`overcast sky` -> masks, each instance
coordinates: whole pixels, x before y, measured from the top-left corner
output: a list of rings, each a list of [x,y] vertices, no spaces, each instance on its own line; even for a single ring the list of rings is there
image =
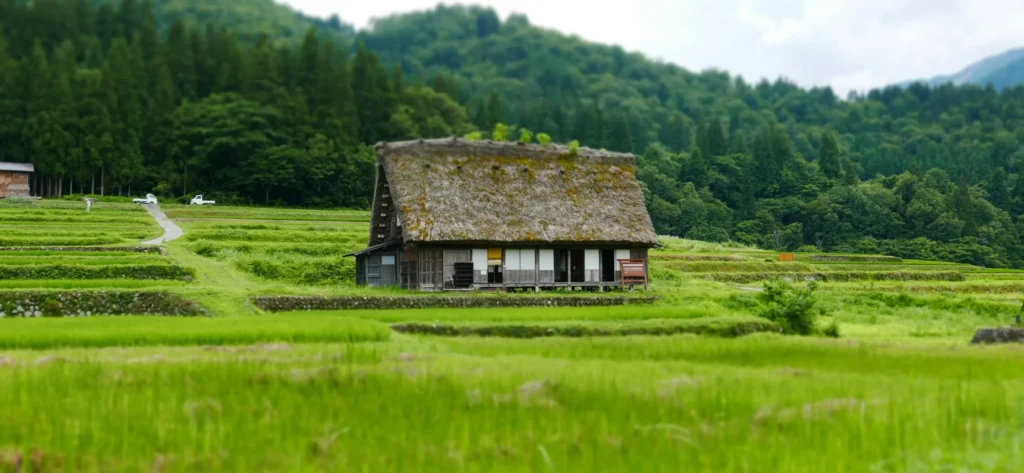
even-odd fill
[[[861,90],[907,80],[953,73],[980,59],[1024,44],[1024,4],[1015,0],[609,0],[478,0],[471,3],[493,6],[504,18],[510,13],[525,13],[533,24],[575,34],[592,41],[613,44],[694,70],[717,68],[740,74],[750,81],[784,76],[804,86],[831,85],[842,95],[852,89]],[[282,0],[307,13],[322,16],[338,14],[344,21],[365,29],[373,18],[399,12],[432,8],[437,0]]]

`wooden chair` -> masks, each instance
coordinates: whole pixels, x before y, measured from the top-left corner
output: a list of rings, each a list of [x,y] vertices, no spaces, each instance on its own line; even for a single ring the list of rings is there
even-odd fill
[[[623,290],[628,285],[631,287],[636,284],[643,284],[646,292],[649,288],[647,265],[647,260],[641,259],[618,259],[621,270],[621,282]]]

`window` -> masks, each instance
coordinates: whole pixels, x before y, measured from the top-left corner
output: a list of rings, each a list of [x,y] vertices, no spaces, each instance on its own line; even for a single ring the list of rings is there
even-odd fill
[[[486,275],[487,271],[488,263],[488,251],[485,249],[472,249],[472,261],[474,265],[474,270],[478,272],[482,275]]]
[[[585,250],[584,267],[585,271],[584,282],[600,282],[600,250]]]
[[[520,269],[520,250],[514,249],[505,249],[505,269],[515,271]]]
[[[615,271],[621,271],[619,260],[627,259],[631,259],[631,252],[628,248],[624,250],[615,250]]]
[[[487,250],[487,257],[489,266],[498,265],[502,265],[502,249],[498,248],[492,248]]]
[[[386,256],[381,256],[381,265],[395,265],[396,263],[396,257],[392,255],[384,255]]]

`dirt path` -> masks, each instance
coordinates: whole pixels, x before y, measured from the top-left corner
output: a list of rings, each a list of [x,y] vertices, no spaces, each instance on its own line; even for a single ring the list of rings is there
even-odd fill
[[[183,230],[168,218],[164,212],[160,209],[158,204],[144,204],[150,215],[154,217],[158,223],[163,228],[165,232],[163,236],[149,241],[143,242],[142,245],[158,245],[175,240],[183,235]]]

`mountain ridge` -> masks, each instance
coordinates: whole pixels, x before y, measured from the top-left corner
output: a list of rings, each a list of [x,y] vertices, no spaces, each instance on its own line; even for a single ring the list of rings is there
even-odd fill
[[[1024,83],[1024,47],[1010,49],[998,54],[991,55],[969,65],[956,73],[936,76],[929,79],[921,79],[904,82],[904,86],[916,83],[923,83],[934,86],[950,83],[954,85],[963,85],[970,84],[984,86],[991,85],[998,89],[1003,89]]]

